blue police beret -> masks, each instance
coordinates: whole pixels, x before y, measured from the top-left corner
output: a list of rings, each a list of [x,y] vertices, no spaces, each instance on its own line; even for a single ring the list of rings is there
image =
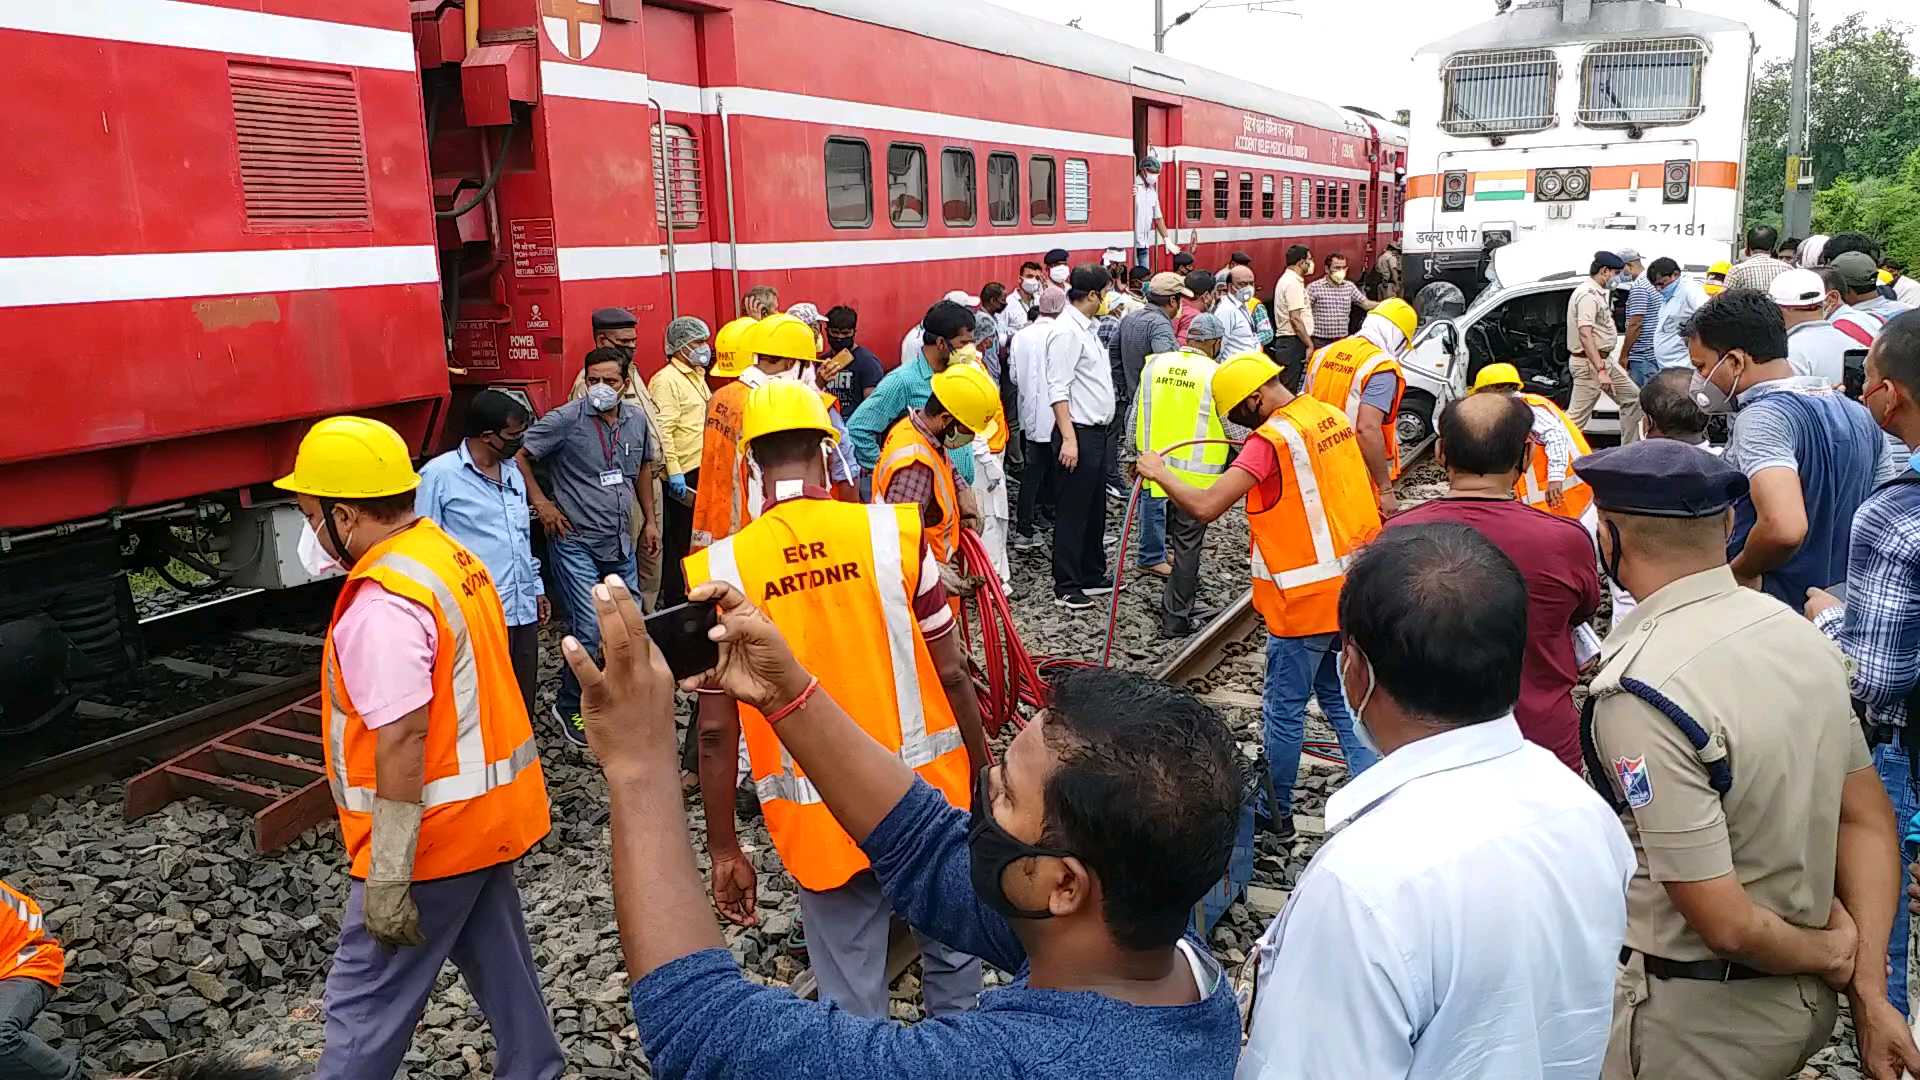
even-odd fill
[[[1603,510],[1636,515],[1683,518],[1702,518],[1719,514],[1748,493],[1749,481],[1741,472],[1705,450],[1669,439],[1654,437],[1616,448],[1603,449],[1578,459],[1573,465],[1575,473],[1592,487],[1596,504]]]
[[[636,320],[632,312],[622,308],[610,307],[595,310],[591,315],[592,329],[596,332],[615,329],[636,327]]]

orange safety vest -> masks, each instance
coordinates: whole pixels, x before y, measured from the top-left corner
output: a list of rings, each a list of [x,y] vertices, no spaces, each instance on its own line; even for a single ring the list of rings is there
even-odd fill
[[[873,499],[881,503],[894,475],[910,465],[920,464],[931,468],[934,479],[934,495],[941,512],[941,522],[925,527],[925,537],[936,558],[944,563],[949,561],[957,549],[959,534],[959,506],[956,480],[946,454],[922,434],[910,413],[894,424],[882,445],[873,481]]]
[[[1273,445],[1280,463],[1281,497],[1268,504],[1258,485],[1248,493],[1247,513],[1251,534],[1251,569],[1254,603],[1274,637],[1304,637],[1338,630],[1338,598],[1352,553],[1376,534],[1382,525],[1376,499],[1353,427],[1338,409],[1310,395],[1300,395],[1274,413],[1253,433]]]
[[[1307,387],[1312,396],[1343,411],[1351,424],[1357,426],[1363,391],[1368,381],[1380,372],[1391,372],[1396,377],[1396,388],[1392,406],[1383,419],[1382,430],[1389,466],[1389,480],[1397,479],[1402,471],[1395,425],[1398,408],[1405,393],[1406,381],[1402,368],[1394,357],[1366,339],[1355,335],[1334,342],[1316,352],[1310,363]]]
[[[741,458],[739,447],[746,397],[751,388],[736,380],[713,392],[708,402],[703,437],[699,491],[693,507],[690,549],[696,551],[735,532],[747,519],[743,503],[744,485],[740,482]]]
[[[56,989],[60,986],[64,971],[64,953],[62,948],[45,928],[41,909],[34,900],[3,882],[0,882],[0,978],[30,978],[43,982]]]
[[[883,745],[961,809],[970,808],[970,766],[961,733],[912,607],[919,590],[921,528],[916,507],[801,498],[778,502],[740,532],[684,559],[689,587],[712,579],[730,582],[773,620],[803,666],[871,738]],[[758,711],[742,703],[739,710],[755,785],[771,837],[788,871],[804,887],[816,892],[839,887],[870,865]]]
[[[1531,443],[1531,462],[1529,468],[1522,473],[1514,488],[1516,497],[1531,506],[1554,515],[1579,520],[1592,504],[1593,490],[1569,468],[1562,492],[1562,505],[1556,509],[1548,503],[1546,495],[1548,480],[1548,459],[1545,445],[1537,441]],[[1556,417],[1565,430],[1572,444],[1572,457],[1576,459],[1592,452],[1590,445],[1579,427],[1550,399],[1531,393],[1524,393],[1520,395],[1537,413]]]
[[[414,867],[414,880],[434,880],[482,869],[519,858],[550,830],[549,805],[532,729],[512,667],[501,601],[485,565],[431,520],[425,518],[374,546],[356,562],[334,608],[335,625],[363,581],[369,581],[432,612],[437,634],[425,751],[423,814]],[[365,878],[371,858],[371,817],[377,789],[376,733],[367,728],[351,702],[335,651],[331,623],[323,655],[328,694],[322,718],[326,767],[353,876]]]

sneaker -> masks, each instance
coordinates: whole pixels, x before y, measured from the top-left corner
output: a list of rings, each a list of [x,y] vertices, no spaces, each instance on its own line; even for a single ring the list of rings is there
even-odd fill
[[[1085,610],[1095,608],[1095,603],[1082,590],[1072,590],[1064,594],[1056,595],[1054,603],[1058,606],[1072,610]]]
[[[1160,638],[1166,640],[1181,639],[1192,635],[1195,629],[1192,624],[1184,621],[1172,622],[1162,621],[1159,625],[1158,632]]]
[[[1090,586],[1082,587],[1081,592],[1088,596],[1105,595],[1113,592],[1113,582],[1111,578],[1107,578]]]
[[[1044,542],[1038,535],[1030,534],[1016,533],[1011,543],[1013,550],[1025,551],[1038,549],[1044,546]]]
[[[584,728],[583,716],[577,711],[573,712],[570,717],[563,717],[556,703],[552,708],[552,715],[564,735],[571,744],[580,748],[586,748],[588,743]]]

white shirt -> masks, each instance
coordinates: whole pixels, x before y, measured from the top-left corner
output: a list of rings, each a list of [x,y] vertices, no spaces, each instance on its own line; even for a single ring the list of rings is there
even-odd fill
[[[1849,351],[1864,351],[1869,347],[1859,343],[1826,320],[1816,320],[1788,328],[1789,362],[1797,375],[1821,377],[1831,385],[1840,385],[1844,378],[1844,354]]]
[[[1024,294],[1016,295],[1010,293],[1004,307],[995,317],[1000,327],[1003,338],[1010,339],[1016,333],[1028,325],[1029,319],[1024,304],[1025,298]]]
[[[1099,425],[1112,421],[1116,405],[1109,357],[1091,320],[1070,304],[1054,322],[1046,342],[1045,378],[1047,403],[1067,402],[1070,416],[1076,425]]]
[[[1626,927],[1626,889],[1637,860],[1618,818],[1596,794],[1550,752],[1524,740],[1513,716],[1437,734],[1399,748],[1329,798],[1326,815],[1329,837],[1259,946],[1250,1036],[1235,1073],[1238,1080],[1397,1078],[1592,1080],[1599,1073],[1608,1038],[1616,966]]]
[[[1920,307],[1920,282],[1903,275],[1896,278],[1893,285],[1897,301],[1910,306]]]
[[[1700,282],[1683,277],[1678,284],[1672,297],[1664,302],[1657,316],[1654,331],[1655,362],[1662,368],[1684,368],[1692,366],[1684,330],[1693,315],[1709,298]]]
[[[1057,318],[1051,315],[1041,315],[1014,336],[1009,351],[1009,366],[1014,375],[1017,397],[1018,422],[1025,439],[1042,443],[1050,441],[1056,422],[1046,392],[1046,345]]]
[[[1157,187],[1148,187],[1136,172],[1133,183],[1134,213],[1134,246],[1138,248],[1151,246],[1156,240],[1154,222],[1160,215]]]
[[[1250,317],[1245,305],[1230,294],[1217,300],[1211,314],[1223,323],[1224,333],[1218,355],[1224,360],[1248,352],[1260,352],[1260,343],[1251,323]]]

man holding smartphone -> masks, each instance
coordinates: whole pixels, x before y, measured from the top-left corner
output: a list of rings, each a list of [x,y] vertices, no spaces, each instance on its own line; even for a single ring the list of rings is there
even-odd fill
[[[755,521],[684,560],[688,588],[716,579],[743,591],[779,628],[806,667],[874,740],[891,750],[957,808],[968,808],[972,777],[987,761],[985,733],[937,563],[924,538],[917,506],[836,502],[827,487],[825,448],[839,438],[818,394],[796,382],[769,382],[748,394],[740,440],[759,466],[766,507]],[[862,850],[835,819],[810,779],[798,773],[764,716],[743,701],[737,709],[701,709],[702,782],[716,906],[739,926],[756,924],[756,878],[734,834],[734,749],[744,729],[756,788],[773,843],[798,884],[810,958],[822,998],[860,1016],[886,1017],[889,997],[885,967],[891,908]],[[935,1015],[971,1008],[982,985],[978,960],[926,939],[921,940],[926,1006]]]

